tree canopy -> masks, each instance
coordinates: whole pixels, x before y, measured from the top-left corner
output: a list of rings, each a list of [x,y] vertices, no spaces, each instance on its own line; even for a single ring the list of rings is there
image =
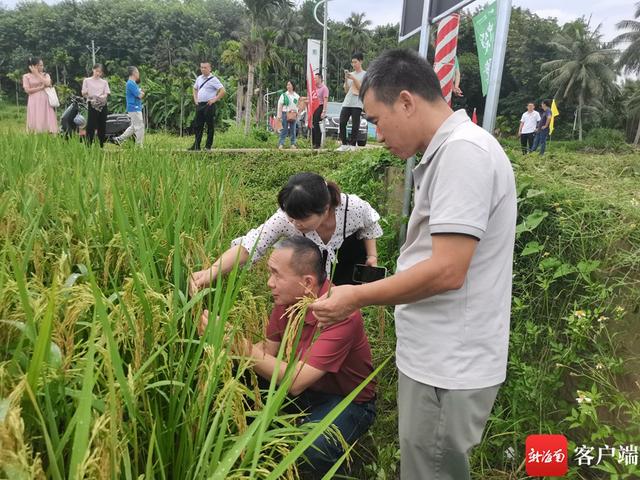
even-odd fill
[[[53,5],[37,2],[20,3],[15,9],[0,8],[0,87],[8,99],[13,95],[25,98],[18,83],[29,56],[40,56],[57,84],[67,84],[69,91],[78,90],[80,79],[90,72],[91,54],[88,47],[93,39],[98,49],[97,60],[104,64],[110,77],[124,78],[127,64],[140,65],[155,85],[169,85],[183,90],[172,94],[176,102],[188,101],[181,108],[187,121],[192,112],[188,100],[192,81],[201,60],[211,60],[214,71],[228,86],[227,110],[220,113],[221,118],[251,117],[252,107],[247,114],[246,104],[254,105],[264,92],[281,89],[288,79],[294,80],[305,94],[306,38],[322,39],[322,30],[313,17],[316,0],[306,0],[297,6],[289,0],[256,1],[252,0],[64,0]],[[499,109],[499,122],[507,130],[516,131],[518,118],[528,102],[554,97],[561,103],[562,118],[557,127],[559,134],[570,134],[574,112],[579,109],[578,81],[562,82],[571,66],[567,37],[572,35],[571,29],[579,25],[592,53],[588,78],[599,78],[597,87],[590,79],[583,127],[606,126],[623,129],[626,115],[619,114],[624,102],[615,100],[615,74],[624,69],[629,72],[638,71],[638,21],[630,20],[618,24],[622,32],[614,45],[605,44],[584,18],[561,27],[555,18],[542,18],[526,9],[514,8],[512,12]],[[342,70],[349,67],[351,53],[358,51],[365,55],[364,66],[383,51],[398,46],[398,23],[373,26],[365,12],[354,12],[343,22],[329,20],[328,79],[331,100],[342,99]],[[473,11],[461,14],[458,53],[464,96],[454,99],[454,108],[477,109],[481,118],[484,108],[472,19]],[[178,127],[168,111],[176,111],[177,104],[165,112],[156,124],[173,128]],[[618,58],[612,47],[626,44],[626,48]],[[598,105],[599,115],[589,115],[589,105]],[[411,48],[417,47],[417,37],[402,45]],[[636,20],[640,11],[639,2],[634,12]],[[258,119],[266,113],[258,108]]]

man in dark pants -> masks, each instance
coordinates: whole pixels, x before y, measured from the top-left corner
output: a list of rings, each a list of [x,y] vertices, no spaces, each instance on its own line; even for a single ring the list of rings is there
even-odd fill
[[[543,110],[540,121],[539,121],[537,130],[531,151],[532,152],[536,151],[539,146],[540,148],[540,156],[544,155],[546,147],[546,143],[549,133],[549,127],[552,116],[552,113],[550,107],[550,100],[544,100],[541,105]]]
[[[212,148],[214,132],[215,104],[225,95],[226,91],[220,80],[211,73],[211,62],[200,62],[201,75],[197,77],[193,87],[193,96],[196,107],[196,114],[194,122],[195,136],[195,140],[190,150],[200,150],[202,137],[205,124],[207,125],[207,138],[205,147],[208,151]]]
[[[347,313],[341,322],[322,330],[318,329],[317,320],[309,310],[302,322],[298,342],[285,348],[284,359],[278,360],[281,342],[287,343],[287,326],[293,315],[288,309],[305,296],[321,296],[329,290],[330,284],[325,271],[323,258],[319,248],[313,241],[302,236],[294,236],[282,240],[276,244],[268,262],[269,274],[267,285],[271,290],[275,304],[267,325],[265,340],[253,344],[249,338],[238,339],[235,354],[252,360],[252,368],[259,377],[269,381],[276,372],[278,382],[284,380],[288,362],[295,362],[295,373],[288,393],[295,398],[295,408],[307,413],[302,422],[320,422],[373,372],[371,352],[360,310]],[[348,444],[353,444],[369,429],[375,418],[376,382],[372,379],[332,423]],[[321,478],[344,454],[343,445],[335,440],[329,433],[317,438],[304,454],[306,465],[299,465],[305,472],[304,478]],[[205,309],[198,327],[200,335],[206,335],[210,312]]]
[[[319,104],[313,113],[312,122],[313,122],[312,137],[313,149],[320,149],[322,141],[322,134],[320,126],[320,122],[325,118],[326,114],[325,110],[328,103],[329,91],[327,86],[323,82],[323,78],[320,73],[316,73],[315,77],[317,96]]]
[[[343,85],[346,95],[343,102],[340,117],[339,133],[343,144],[336,150],[342,152],[356,149],[358,133],[359,133],[360,119],[363,109],[363,104],[359,97],[359,91],[366,74],[362,67],[363,56],[362,53],[353,53],[351,63],[354,71],[350,72],[345,70],[345,80]],[[350,139],[347,139],[347,124],[350,117],[352,120],[352,126]]]
[[[527,106],[527,111],[522,114],[518,132],[518,136],[520,137],[521,146],[523,155],[528,153],[532,148],[538,124],[540,121],[540,115],[535,109],[535,105],[533,102],[529,102]]]

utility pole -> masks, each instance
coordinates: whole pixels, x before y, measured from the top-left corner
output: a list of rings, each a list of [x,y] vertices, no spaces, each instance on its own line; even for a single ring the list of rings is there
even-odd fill
[[[407,224],[411,211],[411,205],[413,190],[413,171],[416,161],[416,155],[407,158],[405,166],[405,171],[404,192],[402,214],[403,222],[400,229],[400,244],[402,245],[406,239],[407,228]],[[424,5],[422,22],[420,32],[419,55],[426,60],[428,51],[429,43],[430,23],[428,17],[430,5],[430,0],[425,0]]]
[[[96,47],[93,39],[91,42],[91,46],[90,48],[87,44],[86,48],[91,52],[92,56],[92,66],[96,64],[96,54],[100,49],[102,47]]]
[[[323,82],[328,85],[327,71],[328,73],[327,63],[328,41],[328,2],[332,0],[319,0],[314,9],[314,16],[317,23],[323,27],[323,35],[322,58],[322,65],[321,70],[323,78]],[[318,19],[317,12],[318,8],[322,5],[324,6],[324,13],[322,22]]]
[[[323,82],[327,83],[327,68],[328,34],[328,0],[325,0],[324,5],[324,11],[323,34],[322,64]]]

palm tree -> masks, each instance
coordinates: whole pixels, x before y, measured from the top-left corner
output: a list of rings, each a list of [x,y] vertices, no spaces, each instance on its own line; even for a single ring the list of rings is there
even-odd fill
[[[276,35],[275,38],[276,43],[286,48],[298,47],[304,36],[304,31],[299,22],[299,13],[290,8],[281,8],[275,20]]]
[[[638,125],[634,140],[634,144],[637,145],[640,141],[640,82],[636,82],[632,89],[632,93],[633,92],[626,102],[627,114],[629,119],[638,118]]]
[[[245,114],[245,134],[249,133],[251,121],[251,111],[255,74],[257,66],[264,60],[265,46],[260,34],[258,25],[261,19],[265,18],[265,13],[287,6],[292,6],[289,0],[243,0],[248,11],[250,24],[248,35],[243,39],[241,51],[247,63],[248,70],[247,79],[247,90],[245,102],[246,107]]]
[[[246,78],[247,72],[247,68],[245,60],[242,53],[242,46],[240,42],[234,40],[230,40],[225,43],[225,47],[221,55],[221,59],[222,63],[232,68],[232,69],[237,80],[236,101],[236,116],[235,120],[238,127],[240,126],[242,118],[243,98],[244,85],[241,78]]]
[[[556,90],[556,97],[573,100],[578,104],[577,112],[579,140],[583,140],[582,123],[582,116],[585,106],[591,104],[595,101],[616,90],[615,80],[616,74],[614,67],[617,50],[603,47],[601,42],[600,25],[592,33],[587,22],[581,19],[563,26],[563,32],[552,44],[559,52],[560,58],[544,63],[541,68],[543,72],[547,72],[540,81],[541,84],[547,84]]]
[[[636,5],[635,20],[623,20],[616,25],[618,30],[629,30],[617,36],[613,41],[613,45],[618,45],[628,43],[628,46],[621,54],[618,61],[619,65],[628,72],[633,72],[640,73],[640,1]]]
[[[366,13],[358,13],[352,12],[350,16],[346,19],[345,24],[348,29],[348,35],[347,40],[352,47],[352,51],[363,50],[370,40],[370,33],[369,28],[373,23],[369,20],[365,19]]]

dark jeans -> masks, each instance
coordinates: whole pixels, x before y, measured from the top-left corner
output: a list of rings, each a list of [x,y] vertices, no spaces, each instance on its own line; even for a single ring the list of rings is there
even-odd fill
[[[339,429],[347,444],[352,444],[362,436],[372,425],[376,415],[375,406],[375,399],[365,403],[352,403],[334,420],[333,425]],[[302,470],[306,470],[311,475],[319,478],[333,466],[344,453],[343,446],[329,435],[320,435],[305,452],[304,456],[307,463],[300,466]],[[319,422],[339,403],[345,398],[341,396],[321,393],[308,389],[295,399],[296,406],[307,414],[303,421],[304,423],[313,422]]]
[[[548,136],[548,129],[541,129],[535,136],[535,137],[531,151],[536,151],[539,146],[540,148],[540,155],[544,155],[546,148],[546,143]]]
[[[323,110],[323,105],[319,105],[316,109],[313,114],[312,123],[312,143],[314,148],[320,148],[321,146],[322,134],[320,126],[321,119],[321,115]]]
[[[209,149],[212,147],[214,135],[214,121],[216,108],[216,104],[210,105],[205,102],[199,102],[196,107],[196,114],[194,122],[195,138],[193,148],[199,150],[201,146],[202,135],[203,135],[205,124],[207,127],[207,137],[205,145],[205,148]]]
[[[523,154],[527,154],[531,149],[532,148],[535,134],[534,132],[530,133],[522,134],[520,136],[520,140]]]
[[[352,107],[342,107],[340,115],[339,128],[339,134],[343,145],[349,144],[353,146],[357,145],[357,139],[359,131],[360,119],[362,112],[362,108]],[[350,117],[352,120],[352,128],[349,142],[347,139],[346,127]]]
[[[86,131],[88,145],[92,145],[95,135],[96,128],[97,130],[98,139],[101,147],[103,147],[105,141],[106,123],[108,112],[106,104],[101,111],[94,109],[89,103],[88,108],[88,115]]]

